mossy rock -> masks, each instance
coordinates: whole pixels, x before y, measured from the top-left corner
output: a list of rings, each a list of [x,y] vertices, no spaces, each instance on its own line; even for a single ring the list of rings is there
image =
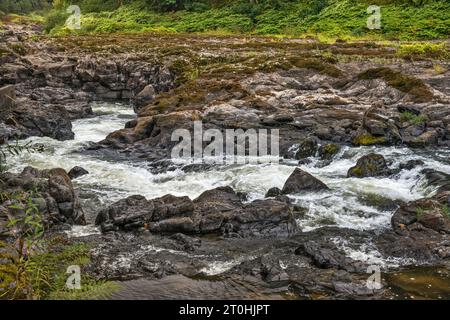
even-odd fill
[[[367,146],[381,144],[385,144],[387,141],[385,137],[383,136],[376,137],[372,135],[367,133],[368,134],[361,134],[355,137],[352,142],[354,146]]]
[[[398,201],[393,200],[382,195],[374,193],[366,193],[361,196],[361,200],[363,203],[376,208],[383,211],[390,211],[395,210],[398,206],[399,205]]]
[[[405,93],[410,94],[414,97],[414,102],[427,102],[433,99],[433,94],[430,90],[422,80],[408,75],[403,74],[399,72],[386,67],[380,67],[366,70],[358,75],[358,78],[362,80],[382,79],[390,86],[400,91]]]
[[[341,148],[339,145],[335,144],[328,144],[321,146],[319,149],[319,155],[322,161],[323,160],[330,160],[339,152]]]
[[[358,159],[356,166],[353,167],[348,170],[347,177],[355,177],[359,178],[380,176],[387,175],[391,173],[391,171],[388,167],[386,161],[382,155],[373,153],[364,156]]]
[[[318,148],[318,144],[316,139],[312,138],[307,138],[301,142],[298,150],[295,155],[295,159],[300,160],[310,157],[314,157],[316,155]]]
[[[311,69],[323,74],[336,78],[342,77],[344,73],[339,69],[333,65],[322,61],[317,59],[308,59],[296,57],[290,57],[289,62],[295,67],[300,68]]]

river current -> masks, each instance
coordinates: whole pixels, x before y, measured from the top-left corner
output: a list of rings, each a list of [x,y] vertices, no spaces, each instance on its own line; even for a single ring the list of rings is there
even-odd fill
[[[154,175],[149,168],[150,163],[114,162],[84,155],[79,151],[90,142],[98,142],[114,131],[123,128],[126,122],[135,117],[132,107],[124,104],[100,103],[93,106],[96,117],[73,121],[74,141],[57,141],[46,137],[40,138],[32,137],[28,141],[45,145],[44,153],[26,153],[11,160],[11,170],[18,172],[26,166],[33,166],[42,169],[61,167],[68,170],[75,166],[82,166],[90,173],[75,180],[75,187],[84,192],[95,195],[97,205],[106,205],[130,195],[139,194],[151,199],[170,193],[177,196],[188,196],[193,199],[205,191],[220,186],[229,185],[237,191],[249,193],[250,200],[263,198],[268,189],[275,187],[281,188],[296,166],[296,160],[285,160],[278,164],[273,163],[237,165],[225,165],[204,171],[188,172],[178,169]],[[363,230],[383,228],[388,226],[393,210],[369,205],[367,199],[411,201],[432,194],[434,190],[425,188],[420,173],[424,168],[431,168],[450,174],[450,150],[414,150],[407,148],[385,147],[362,147],[356,148],[344,147],[331,164],[322,167],[317,159],[301,167],[327,184],[332,191],[293,196],[297,203],[308,209],[307,217],[298,223],[306,231],[327,224]],[[375,152],[383,155],[395,168],[399,163],[415,159],[423,160],[426,165],[417,167],[412,170],[402,170],[399,174],[384,178],[346,178],[347,170],[356,163],[357,159],[370,152]],[[89,216],[90,222],[95,217]]]

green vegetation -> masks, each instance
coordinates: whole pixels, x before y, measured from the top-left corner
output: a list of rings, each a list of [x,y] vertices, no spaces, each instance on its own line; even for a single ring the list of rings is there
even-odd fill
[[[45,226],[37,205],[34,202],[34,192],[19,192],[9,193],[1,192],[1,199],[3,203],[12,203],[6,207],[9,211],[7,228],[9,236],[7,241],[0,241],[0,299],[99,299],[105,297],[117,288],[114,283],[99,281],[88,275],[81,274],[81,289],[67,289],[66,284],[68,276],[66,272],[68,267],[74,265],[82,267],[90,264],[89,246],[82,243],[72,244],[62,237],[55,236],[50,238],[44,236]]]
[[[421,124],[426,123],[427,119],[425,116],[421,115],[416,115],[410,112],[406,111],[400,114],[403,121],[407,121],[417,125],[417,124]]]
[[[33,11],[48,9],[51,7],[51,1],[47,0],[1,0],[0,5],[0,12],[2,11],[5,13],[13,13],[24,14],[29,13]]]
[[[450,219],[450,207],[447,205],[443,205],[442,210],[441,210],[444,216]]]
[[[6,230],[2,228],[0,234],[4,240],[0,240],[0,299],[102,299],[117,289],[117,285],[111,282],[99,281],[88,275],[81,275],[81,290],[71,290],[66,287],[66,281],[68,277],[66,273],[68,267],[74,265],[82,267],[90,264],[89,246],[85,244],[71,244],[66,239],[56,236],[46,237],[44,220],[35,201],[38,191],[34,186],[28,192],[21,191],[7,192],[3,190],[0,179],[0,215],[7,218]],[[0,173],[6,170],[6,164],[7,156],[16,156],[23,152],[32,152],[41,151],[43,147],[29,144],[21,145],[17,141],[15,145],[5,144],[0,148]]]
[[[419,220],[424,216],[426,209],[419,207],[417,207],[415,211],[416,216],[417,220]]]
[[[33,145],[29,142],[25,144],[21,144],[17,141],[16,140],[15,144],[6,144],[2,145],[0,141],[0,173],[1,173],[7,170],[7,160],[8,156],[16,156],[24,152],[42,152],[43,150],[43,146],[41,145]]]
[[[111,282],[97,280],[91,276],[81,273],[81,289],[67,289],[66,282],[69,275],[65,272],[69,266],[76,265],[82,268],[90,263],[89,246],[82,243],[70,244],[64,238],[55,237],[50,239],[42,240],[34,244],[35,252],[29,255],[22,255],[10,244],[0,241],[0,260],[5,261],[0,267],[0,299],[27,299],[76,300],[103,299],[118,289],[118,285]]]
[[[398,50],[398,55],[403,58],[411,60],[424,57],[435,58],[440,58],[444,59],[446,58],[450,58],[450,51],[448,45],[445,43],[416,43],[412,44],[401,44]]]
[[[125,1],[107,0],[72,0],[69,4],[79,4],[82,13],[81,30],[72,31],[64,27],[64,22],[69,15],[64,10],[70,2],[65,0],[54,0],[53,5],[54,9],[47,15],[46,30],[53,35],[75,33],[110,32],[139,32],[154,31],[179,32],[205,32],[225,34],[248,33],[259,35],[306,36],[316,36],[328,38],[354,39],[352,38],[407,40],[421,40],[447,38],[450,30],[450,3],[445,0],[369,0],[261,0],[257,1],[243,0],[199,0],[195,1],[171,0],[156,1],[152,0]],[[381,30],[371,30],[367,28],[367,6],[377,4],[381,6]]]

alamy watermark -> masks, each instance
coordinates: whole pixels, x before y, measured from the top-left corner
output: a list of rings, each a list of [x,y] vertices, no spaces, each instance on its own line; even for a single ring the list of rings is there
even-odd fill
[[[373,290],[378,290],[382,289],[383,285],[382,286],[381,271],[381,267],[377,265],[369,265],[367,269],[367,273],[371,274],[368,278],[366,282],[366,285],[368,289]]]
[[[367,13],[371,15],[367,18],[367,27],[368,29],[373,30],[377,29],[377,30],[381,29],[381,8],[376,5],[372,5],[367,8]]]
[[[80,266],[76,265],[72,265],[67,268],[66,273],[66,274],[70,274],[66,281],[66,287],[71,290],[80,290],[81,288],[81,271]]]
[[[71,14],[67,19],[65,23],[68,29],[73,30],[77,30],[81,29],[81,10],[79,6],[77,5],[71,5],[67,8],[66,12],[70,14]]]
[[[193,133],[187,129],[176,129],[172,134],[171,138],[172,142],[179,142],[172,148],[171,155],[173,162],[179,160],[190,161],[194,163],[229,164],[242,164],[279,163],[279,129],[224,129],[226,130],[213,129],[203,130],[203,123],[200,121],[194,121],[194,128]]]

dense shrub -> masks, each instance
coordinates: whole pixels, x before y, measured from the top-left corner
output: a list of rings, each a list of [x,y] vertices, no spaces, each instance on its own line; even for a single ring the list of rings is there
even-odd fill
[[[268,35],[280,34],[292,36],[319,35],[329,38],[350,38],[354,37],[372,39],[426,40],[448,38],[450,27],[450,2],[445,0],[257,0],[139,0],[135,1],[127,0],[70,0],[71,4],[79,4],[82,12],[82,28],[79,32],[94,32],[141,31],[161,29],[183,32],[205,32],[210,31],[241,32]],[[381,30],[371,30],[367,28],[368,6],[374,4],[381,5]],[[47,21],[46,31],[53,29],[52,34],[70,31],[61,28],[65,16],[52,11]],[[54,4],[64,8],[67,0],[55,0]]]
[[[0,11],[3,11],[5,13],[19,13],[23,14],[38,10],[49,9],[51,6],[51,0],[0,0]]]

